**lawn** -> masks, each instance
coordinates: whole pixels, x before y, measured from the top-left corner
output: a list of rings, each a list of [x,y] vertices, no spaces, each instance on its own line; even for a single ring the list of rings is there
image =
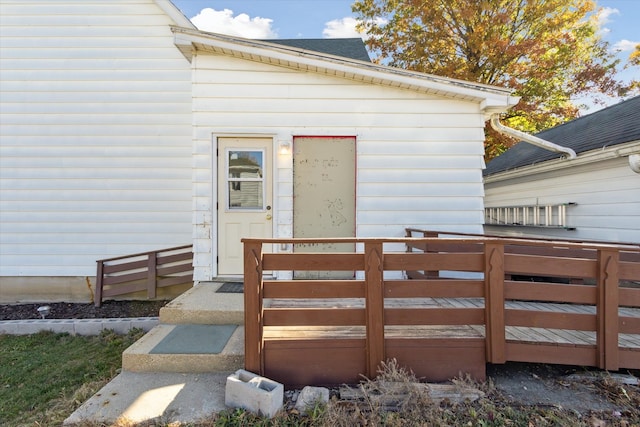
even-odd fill
[[[68,415],[117,373],[121,366],[121,355],[124,350],[142,335],[141,331],[135,330],[126,335],[119,335],[107,330],[98,336],[76,336],[46,332],[30,335],[17,336],[11,335],[0,335],[0,425],[5,426],[35,425],[42,426],[59,426]]]

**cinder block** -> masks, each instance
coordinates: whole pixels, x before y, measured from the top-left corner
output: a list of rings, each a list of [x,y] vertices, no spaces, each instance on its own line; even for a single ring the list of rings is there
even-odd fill
[[[127,334],[131,327],[131,323],[130,319],[126,318],[106,318],[102,320],[102,329],[107,330],[112,330],[118,334]]]
[[[49,321],[49,324],[44,328],[52,331],[55,333],[63,333],[74,334],[74,319],[53,319]]]
[[[18,334],[22,335],[33,334],[46,330],[53,330],[48,321],[36,320],[26,320],[21,322],[20,326],[18,328]]]
[[[75,333],[82,336],[99,335],[102,330],[102,319],[85,319],[82,321],[75,322],[74,329]]]
[[[13,335],[17,335],[19,331],[19,327],[18,329],[19,323],[16,321],[1,321],[0,324],[0,335],[2,334]]]
[[[247,371],[242,369],[227,377],[225,392],[225,404],[230,407],[237,408],[243,408],[254,413],[271,418],[282,408],[284,400],[284,388],[283,384]]]
[[[154,327],[159,324],[159,317],[150,317],[148,318],[135,318],[131,319],[131,328],[139,328],[147,332],[151,330]]]

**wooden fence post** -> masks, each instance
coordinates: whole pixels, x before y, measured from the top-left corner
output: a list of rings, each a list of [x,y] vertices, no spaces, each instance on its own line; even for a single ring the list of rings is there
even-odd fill
[[[596,310],[597,324],[597,359],[598,367],[602,369],[611,370],[615,371],[619,369],[618,345],[619,321],[618,311],[619,301],[619,274],[618,270],[619,266],[619,251],[611,249],[603,249],[598,251],[597,268],[597,306]]]
[[[487,361],[491,363],[506,363],[505,322],[504,287],[504,278],[505,274],[504,263],[504,243],[487,242],[484,244],[485,262],[485,341]]]
[[[365,299],[366,321],[366,354],[367,378],[374,378],[377,374],[378,369],[381,363],[385,361],[384,320],[383,244],[379,241],[365,241],[364,265],[365,273]]]
[[[103,261],[97,261],[96,287],[95,292],[94,299],[94,303],[95,307],[100,307],[102,302],[103,281],[104,271],[104,265]]]
[[[244,317],[245,339],[245,369],[251,372],[264,375],[262,331],[263,326],[262,315],[263,304],[262,297],[262,243],[253,241],[243,241],[244,245]]]
[[[148,262],[147,291],[147,295],[149,299],[153,299],[156,297],[157,279],[157,252],[149,252],[148,255]]]

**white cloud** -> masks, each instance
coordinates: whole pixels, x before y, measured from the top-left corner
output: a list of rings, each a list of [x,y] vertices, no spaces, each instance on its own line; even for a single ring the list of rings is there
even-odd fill
[[[609,7],[605,7],[600,9],[596,17],[596,22],[599,29],[601,33],[609,33],[610,29],[605,26],[612,21],[612,15],[619,15],[620,13],[618,9]]]
[[[633,51],[638,44],[640,44],[640,41],[632,41],[624,39],[613,44],[612,49],[616,52],[620,52]]]
[[[351,17],[344,17],[346,18],[336,19],[325,23],[325,27],[323,31],[323,37],[328,38],[342,38],[361,37],[362,35],[356,29],[357,22],[355,18]]]
[[[277,38],[277,32],[273,30],[272,26],[273,20],[268,18],[256,17],[252,18],[243,13],[235,16],[232,10],[226,9],[220,11],[210,8],[205,8],[190,20],[199,30],[253,39],[264,39]]]
[[[610,17],[613,15],[619,15],[620,11],[617,8],[603,7],[598,14],[598,23],[601,27],[611,22],[612,20]]]
[[[325,27],[323,31],[323,38],[343,38],[360,37],[365,40],[369,37],[364,32],[360,33],[356,28],[358,21],[352,17],[344,17],[346,18],[336,19],[325,23]],[[381,26],[385,25],[388,21],[382,18],[376,18],[375,21],[376,25]]]

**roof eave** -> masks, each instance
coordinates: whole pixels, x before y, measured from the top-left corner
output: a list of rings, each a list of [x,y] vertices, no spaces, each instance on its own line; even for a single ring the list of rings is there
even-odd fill
[[[456,99],[478,102],[482,111],[487,115],[497,112],[502,112],[515,105],[520,99],[511,95],[511,90],[494,86],[485,85],[405,70],[337,56],[280,45],[263,41],[253,40],[224,35],[207,33],[196,30],[178,27],[173,27],[175,43],[183,53],[195,51],[203,51],[223,54],[245,59],[360,81],[433,94]]]
[[[487,175],[483,178],[485,184],[498,182],[516,178],[554,171],[570,167],[585,165],[605,160],[623,157],[627,157],[634,154],[640,154],[640,141],[632,141],[626,143],[605,147],[598,149],[579,153],[578,157],[569,162],[561,158],[558,158],[524,166]]]

